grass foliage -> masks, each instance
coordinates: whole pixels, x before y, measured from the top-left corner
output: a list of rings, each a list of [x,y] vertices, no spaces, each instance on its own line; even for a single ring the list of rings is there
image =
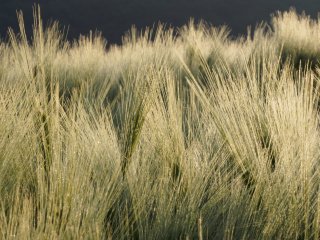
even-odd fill
[[[226,28],[216,28],[191,22],[175,35],[173,30],[160,27],[155,31],[149,30],[139,34],[134,28],[124,39],[123,45],[107,47],[106,42],[101,36],[92,34],[73,42],[66,42],[56,23],[44,29],[39,9],[34,10],[34,30],[32,38],[28,39],[25,33],[22,13],[18,14],[20,29],[18,35],[9,29],[10,40],[0,44],[0,239],[37,239],[320,239],[320,168],[319,91],[320,27],[318,20],[312,20],[307,16],[298,16],[293,10],[274,15],[271,26],[261,25],[246,38],[231,40]]]

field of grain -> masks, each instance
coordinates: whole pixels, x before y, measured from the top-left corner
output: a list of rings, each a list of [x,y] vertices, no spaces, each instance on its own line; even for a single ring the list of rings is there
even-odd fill
[[[293,11],[275,14],[270,25],[262,24],[242,38],[230,39],[227,28],[190,23],[177,31],[160,26],[140,33],[134,29],[124,38],[121,46],[109,46],[99,34],[84,36],[73,42],[68,42],[57,23],[44,28],[38,8],[34,12],[33,37],[27,38],[22,15],[18,15],[20,33],[9,30],[9,39],[0,43],[0,239],[320,239],[320,161],[319,96],[320,22],[303,15],[299,16]]]

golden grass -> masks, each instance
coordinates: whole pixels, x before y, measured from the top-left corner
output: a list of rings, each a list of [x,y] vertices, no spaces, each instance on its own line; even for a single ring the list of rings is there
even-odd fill
[[[122,46],[112,46],[106,51],[106,41],[99,35],[84,36],[72,43],[65,41],[57,23],[43,29],[39,8],[34,11],[34,30],[32,40],[26,38],[21,12],[19,16],[20,33],[16,34],[10,29],[10,41],[0,43],[0,238],[35,239],[300,239],[319,239],[320,221],[319,163],[320,159],[319,96],[318,38],[320,31],[318,22],[306,16],[298,16],[293,10],[275,15],[270,28],[262,25],[255,30],[254,36],[231,41],[225,28],[216,28],[191,22],[174,35],[172,29],[158,28],[151,40],[151,31],[140,34],[135,30],[125,37]]]

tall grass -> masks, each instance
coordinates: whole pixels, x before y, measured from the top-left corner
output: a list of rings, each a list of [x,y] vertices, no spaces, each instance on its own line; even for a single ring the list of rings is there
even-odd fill
[[[197,25],[192,22],[179,30],[177,35],[161,26],[154,33],[149,29],[141,35],[134,29],[125,37],[122,45],[106,47],[106,41],[98,34],[90,34],[70,43],[65,39],[57,23],[44,28],[39,9],[34,10],[34,31],[31,39],[26,36],[22,13],[18,14],[20,33],[9,30],[10,41],[0,43],[0,236],[4,239],[265,239],[320,239],[320,200],[319,183],[320,179],[319,96],[318,37],[320,33],[318,22],[304,15],[299,16],[293,10],[275,15],[272,20],[272,26],[261,25],[245,38],[231,40],[225,27],[217,28],[201,23]]]
[[[282,47],[283,58],[289,58],[293,63],[296,67],[300,64],[304,65],[308,63],[312,66],[315,66],[318,62],[320,54],[320,50],[318,42],[316,39],[319,39],[319,32],[320,26],[319,19],[315,20],[312,19],[304,13],[302,15],[298,15],[294,10],[283,13],[277,13],[272,20],[272,27],[274,32],[274,36],[278,42]]]

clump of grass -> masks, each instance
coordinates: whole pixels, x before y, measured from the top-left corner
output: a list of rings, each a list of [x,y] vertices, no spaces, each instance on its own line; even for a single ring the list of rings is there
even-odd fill
[[[318,42],[320,30],[319,19],[314,20],[309,16],[304,13],[302,15],[298,15],[294,9],[289,10],[291,11],[280,13],[282,12],[278,12],[272,19],[272,27],[274,34],[275,39],[282,48],[282,54],[284,60],[288,60],[292,62],[297,69],[301,63],[302,66],[310,65],[314,69],[318,64],[320,53],[320,47]]]
[[[252,35],[235,40],[229,38],[226,28],[217,29],[201,23],[197,25],[192,22],[173,35],[173,30],[161,26],[154,32],[147,30],[141,34],[134,29],[125,37],[121,46],[109,46],[99,33],[83,36],[71,43],[66,41],[56,23],[44,29],[40,15],[40,9],[35,8],[34,33],[28,40],[25,32],[22,14],[18,14],[20,34],[9,31],[10,40],[0,44],[0,238],[40,238],[141,239],[318,239],[320,230],[319,173],[319,75],[317,46],[318,22],[304,16],[299,16],[293,11],[276,15],[271,29],[266,25],[259,25]]]

